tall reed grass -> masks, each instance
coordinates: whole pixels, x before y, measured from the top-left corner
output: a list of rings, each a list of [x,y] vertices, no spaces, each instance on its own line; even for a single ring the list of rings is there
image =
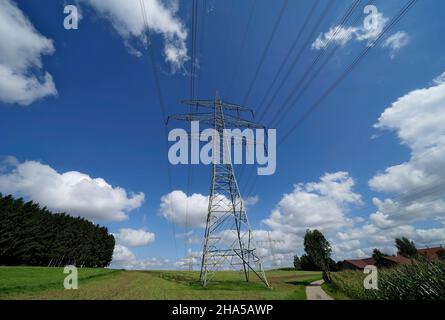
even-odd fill
[[[360,299],[373,300],[377,299],[388,300],[445,300],[445,261],[436,261],[432,262],[424,259],[413,260],[413,264],[378,270],[378,290],[364,289],[363,280],[367,275],[360,271],[343,271],[332,274],[333,285],[335,289],[340,291],[352,299]]]

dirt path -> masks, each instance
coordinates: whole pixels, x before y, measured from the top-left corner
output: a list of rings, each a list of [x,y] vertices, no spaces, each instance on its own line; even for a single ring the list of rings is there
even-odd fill
[[[324,282],[323,280],[319,280],[314,282],[313,282],[308,286],[306,286],[306,299],[309,300],[335,300],[327,294],[322,288],[321,286]]]

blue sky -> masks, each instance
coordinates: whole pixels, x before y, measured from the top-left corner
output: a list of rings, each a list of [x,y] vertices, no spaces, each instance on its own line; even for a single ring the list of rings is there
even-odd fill
[[[45,73],[51,74],[54,88],[24,102],[19,98],[31,93],[17,89],[15,98],[10,87],[0,83],[0,152],[3,158],[0,173],[0,191],[35,200],[51,208],[85,216],[108,227],[116,235],[122,229],[143,230],[129,234],[141,241],[118,240],[122,265],[141,267],[171,267],[186,254],[185,237],[178,236],[186,230],[160,211],[162,202],[175,216],[176,200],[181,205],[180,195],[162,198],[169,194],[165,148],[164,120],[160,109],[147,48],[143,41],[144,33],[136,31],[134,10],[129,10],[126,21],[117,1],[108,6],[99,1],[82,0],[75,2],[81,12],[78,30],[64,30],[63,25],[65,1],[54,1],[51,6],[43,6],[38,1],[1,1],[4,16],[18,9],[29,23],[13,37],[0,33],[0,53],[9,43],[18,43],[16,47],[8,45],[9,58],[0,58],[0,65],[28,80],[34,76],[42,85]],[[253,228],[262,240],[268,230],[278,242],[275,252],[282,264],[290,264],[292,254],[302,252],[301,234],[307,228],[320,228],[326,232],[338,258],[365,256],[375,246],[391,251],[394,236],[407,235],[423,245],[445,243],[445,206],[442,202],[445,187],[436,199],[415,199],[416,207],[398,204],[397,209],[381,206],[372,198],[396,200],[402,196],[435,186],[445,175],[443,155],[432,152],[444,144],[443,117],[445,105],[442,82],[438,77],[445,72],[443,3],[433,0],[422,0],[388,33],[386,38],[399,33],[406,42],[378,45],[277,150],[277,170],[275,174],[258,178],[250,196],[257,196],[258,202],[249,206],[249,216]],[[242,42],[253,0],[208,0],[203,36],[202,0],[199,5],[197,97],[212,100],[217,89],[224,100],[242,104],[283,1],[257,0],[246,43]],[[151,1],[146,2],[149,9],[153,7],[152,43],[159,69],[160,81],[167,114],[186,112],[179,100],[189,98],[189,60],[166,61],[165,46],[171,44],[178,53],[184,44],[190,57],[191,1]],[[278,141],[367,45],[369,39],[361,40],[365,1],[361,1],[348,27],[353,27],[349,41],[332,44],[338,47],[333,57],[277,127]],[[246,104],[256,110],[312,6],[310,1],[290,1]],[[265,115],[264,121],[267,125],[276,111],[320,51],[309,46]],[[210,167],[195,166],[191,193],[199,195],[191,200],[197,216],[209,190]],[[352,1],[334,2],[310,43],[334,27]],[[382,19],[391,19],[407,1],[374,1]],[[171,167],[173,190],[187,191],[187,166]],[[74,171],[92,184],[83,189],[82,179],[64,189],[56,184],[72,180],[69,174],[60,180],[58,174]],[[328,1],[322,1],[291,58],[296,55]],[[417,90],[424,88],[427,98],[437,94],[433,102],[415,105]],[[100,200],[112,202],[111,208],[101,203],[94,204],[92,211],[85,208],[93,195]],[[34,46],[25,46],[26,32],[39,34]],[[404,173],[385,173],[385,169],[407,163]],[[242,195],[247,193],[246,180],[250,169],[244,173],[240,183]],[[110,188],[102,189],[102,182],[88,179],[102,178]],[[411,157],[429,151],[419,162]],[[139,7],[138,1],[130,2],[124,8]],[[199,242],[190,246],[193,251],[201,250]],[[203,229],[195,228],[195,235],[199,238]],[[13,83],[5,76],[0,82]],[[427,158],[431,162],[418,164]]]

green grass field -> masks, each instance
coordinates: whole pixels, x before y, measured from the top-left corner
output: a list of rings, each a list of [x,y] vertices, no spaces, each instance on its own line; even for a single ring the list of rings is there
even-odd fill
[[[187,271],[129,271],[105,269],[79,269],[78,290],[64,290],[63,281],[66,275],[61,268],[19,267],[0,267],[0,299],[148,299],[152,300],[161,299],[191,299],[196,300],[229,299],[243,300],[256,299],[282,300],[284,299],[301,300],[305,299],[305,285],[322,277],[320,272],[274,270],[266,273],[272,289],[267,289],[257,281],[246,283],[242,281],[242,273],[233,271],[219,272],[207,288],[203,288],[198,284],[199,272]]]

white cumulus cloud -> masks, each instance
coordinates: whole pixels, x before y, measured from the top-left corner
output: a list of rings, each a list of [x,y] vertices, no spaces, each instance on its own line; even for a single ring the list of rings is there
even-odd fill
[[[433,78],[433,83],[437,85],[439,85],[443,83],[445,83],[445,72],[443,73],[434,79]]]
[[[113,187],[102,178],[93,178],[86,174],[75,171],[60,173],[49,166],[36,161],[27,161],[20,163],[14,158],[10,157],[5,159],[0,167],[0,193],[10,194],[32,200],[46,207],[54,212],[65,212],[74,216],[81,216],[91,220],[112,221],[121,221],[128,218],[127,213],[141,206],[145,197],[143,193],[129,194],[122,187]]]
[[[161,202],[159,212],[161,216],[162,216],[171,222],[184,227],[188,227],[192,228],[197,227],[205,227],[208,208],[208,197],[201,194],[193,194],[188,197],[183,191],[175,190],[161,198]]]
[[[15,3],[9,0],[0,0],[0,102],[15,104],[26,106],[44,97],[57,95],[57,91],[51,75],[47,72],[43,71],[42,60],[42,56],[52,54],[54,50],[53,42],[49,39],[39,33],[34,27],[30,21],[18,7]]]
[[[271,229],[270,234],[273,239],[285,240],[275,245],[274,250],[281,254],[302,252],[303,237],[307,228],[321,230],[332,244],[334,259],[340,259],[371,256],[373,248],[378,248],[389,255],[395,253],[394,239],[401,237],[409,237],[420,247],[443,244],[445,240],[445,198],[445,90],[444,73],[435,79],[430,86],[408,92],[393,103],[383,112],[375,125],[376,129],[391,131],[396,134],[401,144],[410,149],[410,157],[405,162],[393,165],[376,174],[368,182],[371,190],[388,195],[373,198],[373,203],[377,210],[365,218],[348,218],[346,214],[350,206],[361,203],[361,197],[353,191],[354,181],[346,172],[327,174],[317,182],[297,184],[292,193],[284,195],[273,212],[264,222]],[[262,245],[259,250],[269,257],[272,250]],[[256,231],[256,236],[267,242],[266,233]]]
[[[153,257],[142,259],[138,259],[134,253],[124,245],[116,244],[114,249],[112,258],[111,267],[116,268],[121,268],[131,270],[139,270],[156,269],[168,267],[171,264],[169,259],[160,257]]]
[[[363,41],[367,41],[369,45],[377,38],[384,28],[388,20],[382,13],[376,13],[373,17],[372,25],[367,27],[363,26],[351,27],[353,26],[345,27],[339,25],[332,27],[326,32],[320,34],[317,38],[312,44],[312,49],[318,50],[325,49],[328,45],[333,44],[344,46],[350,41],[355,40],[360,42]]]
[[[131,261],[135,260],[136,258],[133,252],[132,252],[126,247],[122,245],[116,244],[113,253],[112,259],[112,263],[130,262]]]
[[[338,249],[347,249],[347,245],[358,240],[367,246],[361,252],[370,256],[373,248],[378,248],[389,254],[395,253],[394,241],[396,237],[406,237],[414,241],[418,247],[431,246],[436,246],[445,242],[445,228],[440,226],[445,224],[445,83],[443,74],[434,80],[431,86],[411,91],[399,98],[383,112],[375,125],[376,129],[392,131],[396,134],[401,144],[410,149],[410,158],[405,162],[391,166],[378,173],[369,180],[369,185],[372,190],[388,195],[382,198],[374,197],[373,202],[377,209],[362,226],[357,226],[338,232],[335,241]],[[354,251],[340,251],[341,256],[354,258]]]
[[[362,203],[361,196],[353,191],[355,183],[352,177],[346,172],[337,172],[324,174],[318,182],[300,183],[295,185],[293,192],[284,195],[270,215],[263,223],[271,230],[254,230],[253,235],[258,255],[262,256],[265,263],[271,266],[291,266],[294,254],[303,254],[303,238],[307,229],[317,229],[323,232],[335,248],[335,234],[340,230],[351,228],[354,224],[354,219],[347,217],[351,207]],[[354,241],[354,250],[358,244]],[[344,245],[341,249],[347,249]]]
[[[164,55],[166,62],[170,64],[173,72],[183,67],[183,64],[189,59],[186,45],[187,31],[183,23],[176,15],[179,8],[179,2],[176,0],[165,1],[157,0],[143,0],[146,14],[148,27],[151,32],[162,35],[164,42]],[[141,9],[140,1],[136,0],[125,1],[117,0],[79,0],[80,2],[87,3],[96,11],[99,16],[108,20],[116,31],[124,40],[127,47],[136,55],[140,55],[139,51],[135,49],[131,42],[135,39],[139,39],[140,43],[144,45],[147,43],[146,34],[146,30]]]
[[[325,48],[332,43],[333,44],[337,44],[343,46],[347,44],[356,34],[358,28],[352,27],[335,26],[330,28],[327,32],[320,34],[317,38],[312,44],[312,49],[320,50]]]
[[[159,214],[171,222],[183,227],[194,228],[205,228],[209,202],[209,196],[195,193],[189,196],[184,192],[180,190],[175,190],[162,197],[159,210]],[[231,205],[231,201],[222,195],[217,195],[215,201],[218,202],[219,210],[229,211],[232,209]],[[243,200],[243,205],[245,210],[248,210],[248,208],[255,205],[259,200],[259,196],[252,196]]]
[[[306,230],[316,228],[322,231],[328,231],[347,226],[353,223],[351,219],[346,216],[346,214],[350,205],[361,203],[361,196],[353,192],[354,181],[347,172],[326,173],[318,182],[314,182],[295,185],[293,192],[282,197],[276,208],[264,222],[275,231],[278,230],[285,234],[291,233],[299,236],[303,236]]]
[[[365,27],[365,25],[353,26],[349,26],[347,27],[339,25],[331,27],[328,31],[319,34],[319,35],[312,44],[312,49],[317,50],[325,49],[330,45],[338,45],[343,47],[351,41],[363,42],[366,41],[368,46],[369,46],[377,39],[384,29],[387,24],[389,19],[379,12],[373,14],[371,25]],[[397,52],[407,45],[409,42],[409,35],[404,31],[399,31],[391,35],[383,42],[382,47],[390,49],[390,57],[394,58]]]
[[[376,191],[395,194],[395,197],[382,200],[375,198],[374,202],[378,210],[372,217],[373,221],[381,226],[397,225],[431,219],[442,220],[445,214],[445,83],[436,82],[433,86],[412,91],[401,97],[383,112],[375,126],[376,128],[394,131],[402,144],[408,147],[412,154],[408,161],[388,167],[382,172],[375,175],[369,182],[370,187]]]
[[[118,242],[124,245],[128,246],[133,247],[145,246],[154,242],[155,240],[155,234],[150,232],[145,231],[141,229],[122,228],[117,235]]]
[[[390,49],[390,54],[391,58],[394,58],[396,53],[401,49],[407,45],[409,44],[409,37],[407,33],[403,31],[400,31],[396,33],[387,38],[383,43],[382,46]]]

